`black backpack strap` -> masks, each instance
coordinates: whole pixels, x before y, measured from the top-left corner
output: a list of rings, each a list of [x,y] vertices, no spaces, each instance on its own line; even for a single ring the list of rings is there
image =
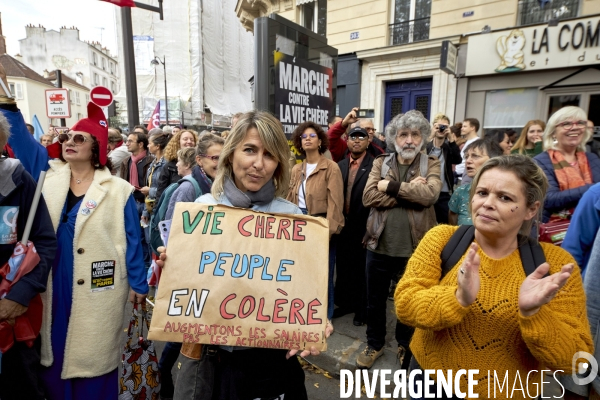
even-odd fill
[[[442,272],[441,275],[440,280],[457,264],[467,250],[474,239],[475,227],[471,225],[461,225],[451,237],[443,249],[441,255],[442,264],[441,267]]]
[[[524,271],[527,277],[534,272],[537,267],[546,262],[546,259],[541,246],[537,241],[529,237],[526,237],[518,234],[519,250],[521,261]]]

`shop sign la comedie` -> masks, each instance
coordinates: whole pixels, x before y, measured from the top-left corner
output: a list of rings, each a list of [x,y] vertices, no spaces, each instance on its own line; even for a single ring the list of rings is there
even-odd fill
[[[561,22],[556,26],[540,25],[500,31],[469,37],[466,72],[467,76],[535,71],[555,68],[576,67],[600,63],[600,17],[593,17]]]

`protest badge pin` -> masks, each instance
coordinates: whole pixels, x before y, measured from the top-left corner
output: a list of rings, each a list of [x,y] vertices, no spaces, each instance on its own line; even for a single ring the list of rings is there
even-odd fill
[[[90,200],[86,202],[86,208],[89,209],[93,209],[97,207],[97,203],[93,200]]]
[[[88,215],[92,212],[91,211],[89,208],[82,208],[81,211],[82,214],[87,216]]]

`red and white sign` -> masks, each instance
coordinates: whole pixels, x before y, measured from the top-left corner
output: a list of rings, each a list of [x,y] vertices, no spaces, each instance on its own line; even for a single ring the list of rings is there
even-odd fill
[[[70,101],[69,96],[68,89],[59,88],[55,89],[49,89],[45,90],[46,105],[47,113],[47,118],[59,118],[63,119],[71,117]]]
[[[90,92],[90,100],[94,103],[100,107],[108,107],[113,101],[113,97],[112,93],[108,88],[101,86],[95,86]]]

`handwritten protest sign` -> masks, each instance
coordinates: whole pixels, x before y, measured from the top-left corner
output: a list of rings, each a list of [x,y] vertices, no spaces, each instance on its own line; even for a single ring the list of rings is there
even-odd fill
[[[150,340],[285,349],[302,349],[314,346],[321,351],[326,350],[325,332],[327,309],[328,256],[328,222],[324,219],[301,215],[269,214],[225,206],[190,203],[177,203],[168,241],[167,260],[161,278],[149,334]]]

